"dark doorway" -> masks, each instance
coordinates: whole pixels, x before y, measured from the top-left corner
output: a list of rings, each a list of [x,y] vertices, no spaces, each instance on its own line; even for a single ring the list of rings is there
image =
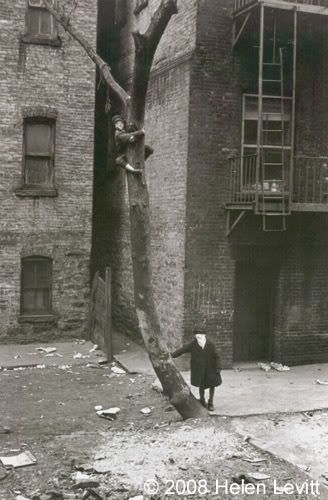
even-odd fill
[[[254,263],[247,261],[236,261],[235,291],[234,304],[235,302],[233,355],[235,361],[271,360],[272,352],[272,342],[274,299],[274,294],[278,270],[278,266],[272,263]]]

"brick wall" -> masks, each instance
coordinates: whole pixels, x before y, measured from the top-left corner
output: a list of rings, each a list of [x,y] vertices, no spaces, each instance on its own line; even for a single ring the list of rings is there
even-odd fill
[[[328,358],[328,342],[327,325],[328,321],[327,304],[328,281],[327,276],[328,271],[327,262],[327,216],[323,214],[294,215],[290,223],[290,242],[287,249],[287,254],[281,269],[278,285],[276,304],[275,344],[275,357],[284,363],[295,364],[322,362],[326,362]]]
[[[225,366],[231,366],[233,359],[233,335],[235,300],[235,260],[270,265],[271,261],[279,273],[273,294],[276,298],[273,331],[274,357],[276,361],[301,362],[324,359],[326,346],[326,318],[320,303],[326,293],[325,246],[327,242],[323,216],[313,218],[299,214],[287,218],[288,231],[283,233],[263,233],[260,217],[249,214],[238,225],[230,237],[226,237],[226,216],[224,205],[227,200],[229,183],[228,157],[240,154],[242,93],[254,88],[257,72],[253,49],[250,68],[240,68],[240,59],[245,51],[231,51],[232,32],[231,1],[203,0],[199,2],[181,1],[179,14],[173,18],[158,49],[150,83],[146,119],[147,142],[156,150],[146,166],[151,201],[152,247],[155,293],[164,333],[172,346],[180,345],[183,340],[189,340],[194,324],[206,323],[209,334],[221,351]],[[104,167],[99,177],[99,219],[108,237],[104,239],[97,230],[97,265],[111,264],[113,268],[113,289],[114,319],[118,328],[137,334],[138,330],[133,307],[133,287],[129,238],[128,206],[124,174],[113,170],[108,174],[103,156],[99,163]],[[315,21],[322,27],[318,30],[304,17],[300,24],[296,126],[297,153],[326,155],[327,105],[327,66],[327,43],[323,24],[317,15]],[[132,50],[131,39],[127,34],[137,25],[145,27],[158,1],[154,1],[136,17],[130,12],[127,23],[121,31],[119,60],[115,59],[117,74],[126,86],[131,78]],[[315,232],[320,243],[312,247],[303,244],[304,220],[318,221]],[[299,315],[296,322],[289,322],[296,309],[300,311],[306,306],[311,312],[311,332],[306,331],[307,319]],[[304,29],[317,35],[310,66],[306,37],[302,39]],[[304,265],[305,249],[312,266]]]
[[[22,43],[21,38],[25,31],[26,1],[22,0],[9,4],[3,0],[0,3],[0,96],[2,113],[0,119],[0,187],[1,193],[0,222],[0,273],[1,293],[0,340],[20,341],[49,340],[55,337],[80,336],[84,330],[88,302],[92,199],[94,123],[95,69],[79,45],[60,29],[59,34],[61,41],[60,47]],[[23,110],[29,109],[31,113],[36,108],[44,110],[55,110],[57,114],[56,128],[55,183],[58,193],[57,197],[17,197],[16,191],[22,184]],[[53,260],[53,307],[56,317],[49,323],[19,323],[21,258],[26,255],[50,256]],[[97,1],[81,0],[72,17],[72,24],[95,46]]]
[[[277,295],[276,339],[275,346],[276,357],[287,363],[295,364],[328,361],[328,322],[326,300],[328,283],[327,278],[327,261],[328,243],[327,232],[328,214],[294,214],[289,222],[289,242],[287,256],[281,269]],[[328,157],[327,137],[328,121],[328,66],[327,57],[328,39],[325,20],[316,15],[315,18],[306,17],[300,18],[298,48],[296,118],[296,154],[301,154]]]
[[[233,281],[234,277],[234,265],[229,252],[228,243],[225,233],[225,215],[224,204],[226,200],[228,181],[228,157],[239,146],[240,126],[240,91],[234,75],[234,62],[231,51],[231,36],[232,24],[230,14],[231,1],[223,1],[207,0],[199,3],[197,21],[197,43],[193,64],[191,86],[187,194],[186,263],[185,284],[185,339],[191,338],[193,324],[205,322],[210,336],[219,346],[225,364],[230,365],[232,356]]]
[[[146,141],[155,151],[146,163],[146,176],[150,194],[152,259],[154,292],[163,331],[168,341],[169,346],[176,346],[181,343],[183,325],[185,232],[185,208],[189,113],[190,59],[195,44],[196,22],[196,1],[184,0],[179,2],[179,13],[172,18],[157,50],[149,86],[146,113]],[[138,336],[138,328],[134,308],[133,285],[129,225],[125,173],[116,169],[111,163],[108,174],[103,156],[99,152],[98,173],[100,196],[98,190],[96,198],[98,229],[94,231],[97,244],[94,249],[93,267],[103,271],[105,265],[111,265],[113,272],[113,320],[118,329]],[[127,24],[122,28],[120,36],[120,58],[116,68],[118,77],[127,87],[132,73],[132,48],[131,29],[138,27],[142,30],[147,26],[150,16],[158,4],[158,0],[149,2],[149,6],[136,17],[132,14],[133,2],[128,2],[129,11]],[[111,154],[112,143],[109,130],[109,149]],[[101,228],[106,229],[107,237],[103,237],[104,232]],[[98,101],[98,107],[102,106],[103,102]]]

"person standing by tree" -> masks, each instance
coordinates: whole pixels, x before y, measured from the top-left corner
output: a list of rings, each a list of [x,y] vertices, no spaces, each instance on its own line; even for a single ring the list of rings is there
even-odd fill
[[[194,329],[194,340],[172,353],[172,357],[176,358],[185,353],[190,353],[191,355],[190,363],[191,371],[191,385],[199,387],[200,403],[206,408],[205,394],[205,390],[209,388],[209,397],[207,407],[209,411],[214,411],[213,398],[214,400],[215,387],[221,385],[222,381],[221,376],[221,362],[220,357],[213,342],[207,339],[205,329],[200,327]]]

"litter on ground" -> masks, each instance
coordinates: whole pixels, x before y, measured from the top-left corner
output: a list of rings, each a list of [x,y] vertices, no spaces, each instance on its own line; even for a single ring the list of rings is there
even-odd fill
[[[24,451],[18,455],[4,456],[0,456],[0,460],[5,467],[11,466],[15,468],[23,467],[33,465],[35,465],[37,462],[36,458],[32,455],[32,453],[28,451]]]
[[[263,371],[267,372],[271,370],[271,366],[270,365],[266,363],[260,363],[262,362],[258,363],[259,369],[260,367]]]
[[[328,381],[324,381],[317,379],[315,382],[315,384],[322,385],[328,385]]]
[[[146,407],[142,409],[141,408],[140,412],[145,415],[149,415],[151,412],[152,411],[151,408],[147,407]]]
[[[257,481],[261,481],[263,480],[270,479],[270,476],[264,473],[256,472],[251,472],[246,475],[247,478],[253,479]]]
[[[98,416],[106,418],[108,417],[111,419],[116,419],[119,412],[120,412],[120,408],[116,407],[112,407],[105,410],[101,409],[102,410],[97,410],[96,412]]]
[[[116,374],[124,374],[126,373],[125,370],[122,369],[116,366],[112,366],[111,369],[112,372]]]
[[[270,364],[272,368],[276,370],[277,371],[289,371],[290,369],[290,367],[289,367],[280,363],[271,362]]]
[[[54,353],[57,349],[54,347],[39,347],[35,349],[37,350],[36,351],[42,352],[47,354]]]

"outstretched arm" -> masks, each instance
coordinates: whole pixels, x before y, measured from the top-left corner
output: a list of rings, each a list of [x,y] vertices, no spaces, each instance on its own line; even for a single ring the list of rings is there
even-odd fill
[[[172,358],[176,358],[185,353],[190,352],[192,343],[188,343],[190,344],[186,344],[180,348],[175,351],[171,354]]]

